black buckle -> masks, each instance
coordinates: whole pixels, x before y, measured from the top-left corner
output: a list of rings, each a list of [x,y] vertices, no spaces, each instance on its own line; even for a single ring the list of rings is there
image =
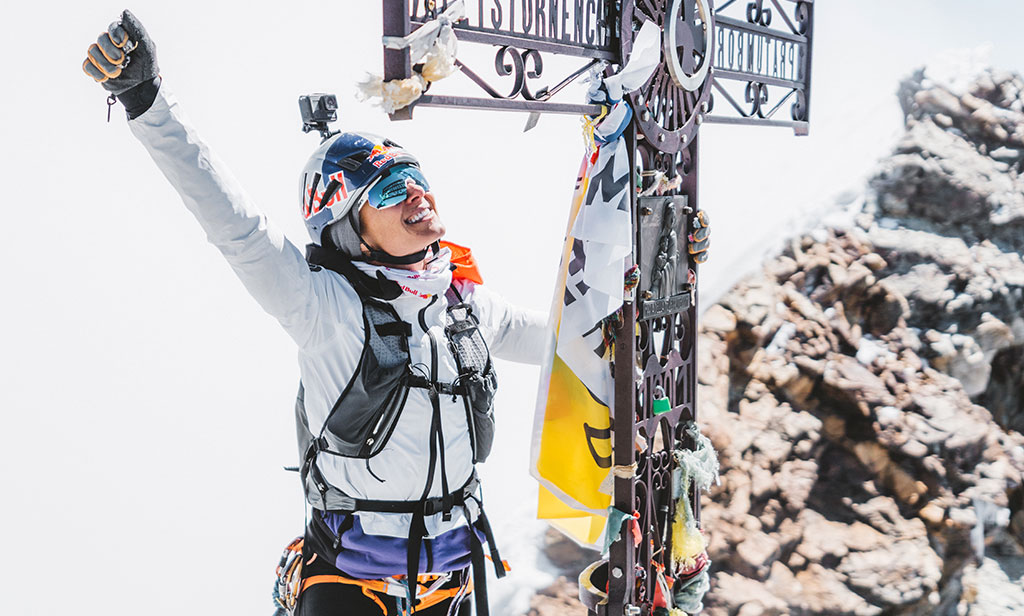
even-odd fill
[[[424,516],[430,516],[439,513],[443,513],[445,522],[451,520],[451,512],[455,507],[458,493],[450,493],[442,497],[436,497],[424,499],[422,509]]]
[[[423,512],[424,516],[430,516],[435,514],[440,511],[441,500],[436,498],[430,498],[423,501]]]

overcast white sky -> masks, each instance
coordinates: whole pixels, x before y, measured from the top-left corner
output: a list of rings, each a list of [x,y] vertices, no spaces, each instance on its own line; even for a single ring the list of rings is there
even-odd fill
[[[271,575],[282,545],[301,531],[303,512],[298,482],[280,467],[296,460],[291,407],[298,377],[291,341],[250,299],[127,129],[121,110],[106,124],[105,92],[80,73],[85,49],[123,7],[119,1],[48,2],[4,2],[0,19],[8,27],[0,45],[7,75],[0,107],[0,184],[4,192],[4,240],[0,245],[0,404],[4,418],[0,436],[0,548],[0,569],[7,586],[4,614],[269,613]],[[241,3],[139,0],[132,7],[157,41],[165,85],[176,92],[198,129],[270,216],[297,244],[307,241],[295,205],[299,171],[317,140],[298,131],[297,95],[313,91],[338,92],[344,127],[384,132],[420,156],[453,240],[473,247],[489,285],[521,304],[548,308],[571,191],[582,150],[577,118],[545,117],[536,131],[522,134],[525,115],[421,109],[413,122],[391,124],[378,110],[352,99],[353,84],[366,70],[380,71],[380,9],[376,2]],[[702,130],[702,205],[713,216],[713,250],[701,284],[723,286],[754,265],[765,241],[778,236],[797,212],[829,203],[833,194],[855,186],[899,133],[900,119],[894,94],[898,78],[947,50],[966,50],[991,42],[994,65],[1019,70],[1024,48],[1019,33],[1024,7],[1017,1],[818,0],[811,137],[798,139],[785,130],[707,126]],[[491,589],[510,614],[516,590],[541,581],[530,545],[533,490],[526,468],[537,369],[503,364],[498,409],[502,436],[484,472],[491,512],[519,580]]]

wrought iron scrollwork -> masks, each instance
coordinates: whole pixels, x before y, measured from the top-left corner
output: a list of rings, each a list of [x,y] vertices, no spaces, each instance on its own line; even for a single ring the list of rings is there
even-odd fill
[[[516,49],[508,46],[503,46],[498,49],[495,56],[495,72],[500,76],[506,76],[513,75],[513,84],[512,92],[506,96],[497,96],[497,98],[513,99],[518,96],[522,92],[526,77],[525,62],[523,58],[523,54]],[[506,63],[505,57],[511,58],[511,64]]]
[[[769,89],[767,84],[751,80],[744,85],[744,100],[749,105],[749,109],[744,109],[738,101],[717,81],[714,85],[716,90],[731,106],[740,118],[768,120],[772,119],[787,101],[793,98],[798,98],[792,108],[792,116],[794,121],[806,121],[806,103],[799,100],[805,96],[803,90],[795,89],[786,90],[786,94],[776,103],[769,108]]]
[[[449,0],[412,0],[410,8],[413,15],[422,15],[427,19],[434,19],[448,8]],[[418,5],[423,4],[423,9]]]
[[[795,14],[797,21],[797,27],[794,29],[797,34],[806,35],[811,25],[811,7],[810,3],[803,1],[797,3]]]
[[[715,55],[714,19],[711,0],[623,0],[620,33],[622,56],[624,60],[629,58],[637,32],[646,21],[652,21],[663,26],[662,55],[661,62],[650,81],[628,97],[638,115],[638,124],[644,138],[658,150],[675,153],[685,148],[691,141],[704,113],[704,105],[711,90],[711,63]]]
[[[570,83],[574,81],[597,64],[598,60],[592,60],[554,86],[543,86],[533,92],[529,86],[529,80],[535,80],[542,77],[544,68],[542,54],[534,49],[520,50],[514,47],[506,45],[498,48],[495,55],[494,66],[495,73],[501,77],[512,77],[512,88],[508,95],[504,95],[461,61],[456,60],[456,66],[493,99],[514,100],[520,97],[528,101],[547,101]],[[526,68],[532,62],[532,68]]]
[[[713,98],[709,96],[709,103],[716,113],[708,112],[708,121],[735,124],[755,124],[792,127],[799,134],[807,130],[808,113],[806,102],[810,84],[810,33],[814,4],[807,0],[750,0],[741,5],[726,1],[715,14],[717,49],[714,68],[715,77]],[[777,114],[784,104],[793,103],[790,114]]]
[[[655,597],[659,594],[660,572],[666,570],[672,550],[672,522],[675,517],[676,503],[673,493],[672,476],[675,466],[673,451],[684,446],[685,426],[695,419],[692,411],[696,365],[692,350],[693,329],[689,327],[693,313],[692,308],[682,312],[639,321],[636,346],[643,369],[636,400],[635,434],[639,436],[642,444],[637,456],[637,474],[632,482],[634,511],[645,540],[628,546],[633,564],[633,593],[626,599],[629,603],[640,608],[642,614],[653,614]],[[654,414],[654,392],[670,399],[670,411]]]
[[[640,150],[638,158],[638,172],[644,182],[641,187],[641,193],[651,188],[650,179],[653,175],[662,174],[670,178],[678,175],[684,179],[692,173],[694,158],[692,148],[685,148],[677,152],[664,152],[651,147]],[[710,111],[710,107],[702,109],[706,112]]]
[[[772,13],[771,8],[764,8],[763,5],[764,0],[755,0],[747,4],[747,22],[754,23],[766,27],[770,26],[772,19]]]
[[[762,107],[768,103],[768,92],[765,84],[756,82],[748,82],[745,93],[745,99],[747,103],[751,105],[751,110],[744,116],[749,117],[753,117],[766,118],[764,108]]]
[[[807,121],[808,110],[806,93],[802,90],[796,92],[796,100],[792,106],[791,110],[791,114],[794,121]]]

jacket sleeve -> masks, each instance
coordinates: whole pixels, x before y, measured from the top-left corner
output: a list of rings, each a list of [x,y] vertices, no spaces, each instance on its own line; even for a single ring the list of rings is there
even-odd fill
[[[474,312],[480,320],[481,330],[493,356],[501,359],[530,364],[539,365],[544,361],[546,347],[553,339],[548,322],[548,315],[541,311],[526,309],[512,305],[499,295],[480,285],[464,283],[460,291],[465,299],[474,308]]]
[[[188,122],[175,98],[162,86],[153,104],[147,111],[128,123],[132,132],[148,151],[157,165],[181,197],[188,210],[196,217],[210,241],[223,255],[248,291],[267,312],[277,319],[300,347],[315,345],[334,336],[330,324],[338,321],[322,318],[323,306],[328,303],[334,310],[353,311],[351,297],[329,297],[342,291],[337,285],[329,286],[329,277],[311,272],[303,255],[255,206],[222,162],[213,154]]]

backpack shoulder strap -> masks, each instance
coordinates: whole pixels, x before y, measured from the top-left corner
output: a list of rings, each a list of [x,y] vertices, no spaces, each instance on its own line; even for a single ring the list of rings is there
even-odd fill
[[[387,279],[380,272],[375,278],[359,270],[347,256],[336,250],[327,249],[310,243],[306,248],[306,259],[311,265],[323,267],[341,275],[352,285],[362,300],[368,297],[389,302],[401,296],[402,290],[398,283]]]

